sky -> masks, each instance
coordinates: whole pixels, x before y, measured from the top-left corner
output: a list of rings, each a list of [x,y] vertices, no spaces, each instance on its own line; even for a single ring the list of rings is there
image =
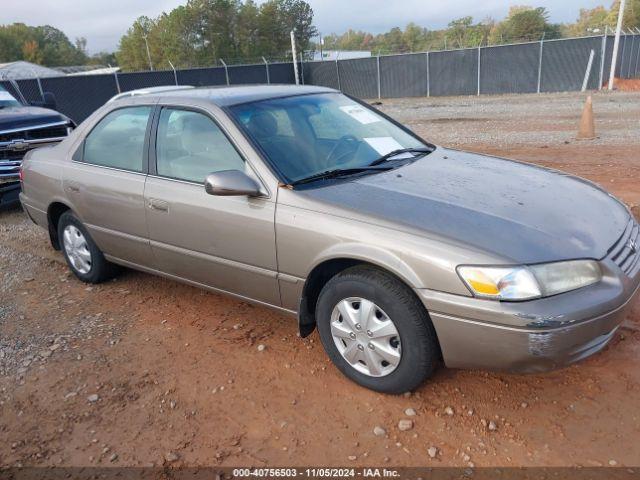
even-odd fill
[[[421,26],[433,29],[445,27],[450,20],[470,14],[477,22],[489,16],[499,20],[506,16],[510,5],[515,4],[520,5],[545,6],[549,11],[553,22],[575,22],[580,8],[591,8],[604,3],[608,8],[612,0],[514,0],[510,1],[484,0],[308,0],[314,11],[314,23],[322,34],[341,33],[350,28],[378,33],[386,31],[395,26],[403,27],[413,21]],[[186,0],[0,0],[1,10],[0,23],[22,22],[31,25],[49,24],[65,32],[72,42],[76,37],[86,37],[89,53],[116,50],[119,40],[136,18],[142,15],[154,17],[179,5],[185,4]]]

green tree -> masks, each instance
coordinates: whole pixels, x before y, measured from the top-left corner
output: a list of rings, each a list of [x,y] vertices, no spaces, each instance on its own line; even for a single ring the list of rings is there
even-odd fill
[[[559,38],[561,34],[559,25],[549,23],[549,14],[545,7],[532,8],[525,6],[511,7],[509,16],[503,23],[504,28],[503,35],[503,40],[509,42],[538,40],[544,36],[546,38]]]
[[[596,33],[600,33],[604,32],[605,26],[611,26],[607,18],[609,13],[605,7],[601,6],[598,6],[592,9],[580,9],[579,16],[576,22],[568,27],[569,34],[572,36],[577,36],[590,35]]]
[[[623,28],[625,29],[640,28],[640,0],[627,0],[626,2],[623,23]],[[609,26],[614,27],[616,26],[620,7],[620,0],[614,0],[607,17],[607,22]]]
[[[20,60],[25,60],[48,66],[60,66],[84,64],[87,59],[85,52],[76,45],[72,44],[63,32],[51,26],[28,26],[22,23],[13,24],[0,26],[0,61],[6,62]]]

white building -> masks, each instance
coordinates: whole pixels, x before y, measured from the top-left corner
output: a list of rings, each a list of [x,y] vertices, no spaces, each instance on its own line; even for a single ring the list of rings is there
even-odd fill
[[[321,60],[330,61],[363,58],[371,57],[372,56],[370,51],[358,51],[336,50],[323,50],[321,55],[320,51],[315,51],[313,59],[315,61],[319,61]]]

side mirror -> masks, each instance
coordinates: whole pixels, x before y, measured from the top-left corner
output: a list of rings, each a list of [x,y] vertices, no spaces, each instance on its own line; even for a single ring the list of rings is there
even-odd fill
[[[44,107],[47,108],[54,110],[57,110],[57,102],[54,94],[50,92],[44,92],[44,96],[43,94],[44,100]]]
[[[256,181],[243,172],[238,170],[227,170],[223,171],[217,172],[208,175],[205,180],[205,190],[208,194],[218,196],[245,196],[256,197],[262,195],[260,187]]]
[[[35,106],[49,109],[53,110],[57,110],[57,102],[54,94],[50,92],[43,92],[43,100],[39,101],[31,102],[31,105]]]

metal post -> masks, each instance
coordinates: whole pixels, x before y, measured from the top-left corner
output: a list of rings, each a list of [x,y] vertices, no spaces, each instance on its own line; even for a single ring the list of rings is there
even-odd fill
[[[637,54],[634,71],[634,76],[638,74],[638,68],[640,57],[640,42],[639,45]],[[640,29],[637,29],[637,30],[640,35]]]
[[[178,86],[178,81],[177,74],[176,70],[174,66],[170,60],[168,60],[168,62],[172,69],[174,74],[175,85]]]
[[[300,76],[302,85],[305,85],[304,75],[304,71],[303,56],[302,51],[299,55],[300,59]]]
[[[121,93],[121,90],[118,77],[118,72],[116,71],[115,70],[114,74],[116,85],[118,93]]]
[[[591,49],[589,58],[583,81],[581,92],[585,92],[587,88],[589,79],[591,75],[591,71],[595,52],[593,49]]]
[[[426,53],[427,69],[427,97],[430,97],[430,53],[428,52]]]
[[[610,74],[608,86],[608,90],[612,91],[614,87],[615,73],[617,62],[618,51],[619,47],[620,35],[621,32],[625,6],[626,0],[621,0],[620,4],[620,8],[619,12],[614,43],[613,51]]]
[[[543,61],[544,39],[544,33],[543,36],[541,40],[540,39],[539,60],[538,70],[537,87],[537,93],[541,93],[542,70]]]
[[[625,55],[627,40],[627,35],[623,28],[622,33],[624,36],[622,43],[622,51],[620,57],[620,66],[619,73],[620,77],[624,78],[624,65]]]
[[[295,80],[296,85],[299,85],[299,79],[297,59],[296,49],[295,34],[294,30],[291,30],[290,34],[292,53],[292,58],[294,70]]]
[[[262,59],[265,65],[266,72],[267,84],[270,84],[270,76],[269,65],[267,61],[263,55]]]
[[[478,46],[477,57],[477,69],[478,67],[477,76],[477,94],[479,97],[481,90],[481,48],[482,47]]]
[[[150,51],[147,39],[147,35],[146,32],[144,36],[143,34],[143,38],[145,42],[147,56],[149,64],[150,70],[153,71],[153,67],[151,59]]]
[[[227,86],[231,85],[230,84],[229,76],[228,71],[228,67],[224,60],[221,57],[220,60],[223,65],[225,70],[226,82]]]
[[[41,99],[43,102],[45,101],[44,96],[44,94],[40,78],[37,75],[34,69],[32,71],[37,81],[38,86],[41,97]]]
[[[380,51],[378,51],[378,54],[376,58],[377,62],[377,91],[378,99],[381,99],[381,78],[380,57]]]
[[[338,86],[338,90],[342,91],[341,90],[341,82],[339,69],[338,60],[339,52],[336,57],[335,63],[337,79]]]
[[[603,82],[604,68],[606,57],[607,30],[607,26],[605,26],[605,32],[602,39],[601,54],[600,64],[599,81],[599,90],[603,90]]]
[[[636,36],[632,34],[632,39],[630,55],[628,64],[627,73],[627,78],[631,78],[631,69],[632,57],[634,49],[635,44]]]

